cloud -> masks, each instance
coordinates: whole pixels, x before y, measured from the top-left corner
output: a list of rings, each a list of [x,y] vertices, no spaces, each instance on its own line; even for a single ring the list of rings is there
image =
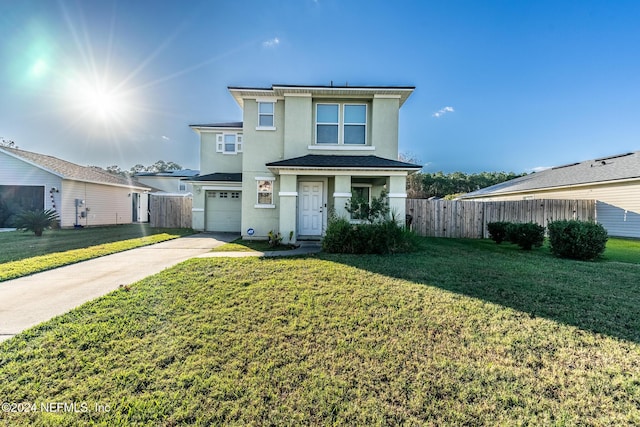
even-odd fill
[[[280,43],[280,42],[279,38],[275,37],[274,38],[267,40],[262,43],[263,47],[268,48],[273,48],[277,47]]]
[[[454,112],[455,111],[453,107],[447,106],[432,114],[432,116],[438,118],[448,113]]]
[[[166,141],[170,141],[170,138],[164,135],[162,135],[161,138],[162,139]]]

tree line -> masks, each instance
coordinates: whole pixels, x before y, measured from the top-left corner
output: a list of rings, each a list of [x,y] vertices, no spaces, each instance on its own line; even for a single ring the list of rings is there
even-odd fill
[[[467,174],[462,172],[455,172],[446,174],[440,171],[433,173],[416,173],[408,176],[407,181],[407,196],[410,198],[441,198],[452,199],[462,194],[474,191],[526,175],[526,173],[518,174],[511,172],[484,172],[471,174]]]
[[[162,160],[158,160],[158,161],[151,165],[146,166],[141,164],[137,164],[133,166],[128,170],[122,170],[119,166],[115,165],[110,166],[106,167],[106,171],[113,174],[117,175],[126,176],[132,176],[140,172],[151,172],[156,173],[172,171],[183,170],[182,166],[172,161],[166,162]]]

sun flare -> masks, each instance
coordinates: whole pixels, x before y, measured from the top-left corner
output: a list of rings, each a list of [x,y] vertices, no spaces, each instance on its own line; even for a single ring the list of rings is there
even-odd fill
[[[129,106],[129,102],[123,92],[119,91],[115,86],[111,85],[107,82],[99,81],[92,82],[84,79],[74,79],[69,81],[69,85],[68,89],[72,106],[88,117],[94,119],[104,121],[121,120],[126,117]]]

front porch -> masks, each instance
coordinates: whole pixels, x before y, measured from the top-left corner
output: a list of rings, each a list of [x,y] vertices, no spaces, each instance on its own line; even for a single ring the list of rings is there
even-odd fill
[[[293,236],[291,243],[301,240],[319,240],[325,232],[329,218],[333,215],[350,218],[350,214],[346,207],[349,200],[356,196],[370,203],[373,197],[379,197],[383,190],[387,192],[390,210],[396,218],[405,219],[406,179],[408,174],[419,169],[420,166],[371,156],[303,156],[305,157],[267,164],[269,168],[279,179],[279,229],[288,244],[291,230]],[[314,157],[314,162],[326,164],[302,165],[310,157]],[[369,164],[362,165],[362,157],[367,158]],[[336,157],[340,157],[340,161],[329,164]],[[344,162],[345,157],[349,163]]]

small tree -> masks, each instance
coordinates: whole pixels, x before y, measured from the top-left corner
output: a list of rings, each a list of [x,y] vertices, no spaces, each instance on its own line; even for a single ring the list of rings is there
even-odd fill
[[[58,214],[52,209],[48,209],[46,210],[42,210],[24,211],[17,215],[14,222],[14,226],[18,229],[24,231],[33,231],[36,237],[41,237],[44,230],[50,228],[58,219]]]
[[[383,190],[378,197],[373,197],[370,204],[363,198],[354,197],[345,203],[345,208],[351,215],[352,219],[364,220],[370,223],[387,219],[390,211],[387,191]]]

